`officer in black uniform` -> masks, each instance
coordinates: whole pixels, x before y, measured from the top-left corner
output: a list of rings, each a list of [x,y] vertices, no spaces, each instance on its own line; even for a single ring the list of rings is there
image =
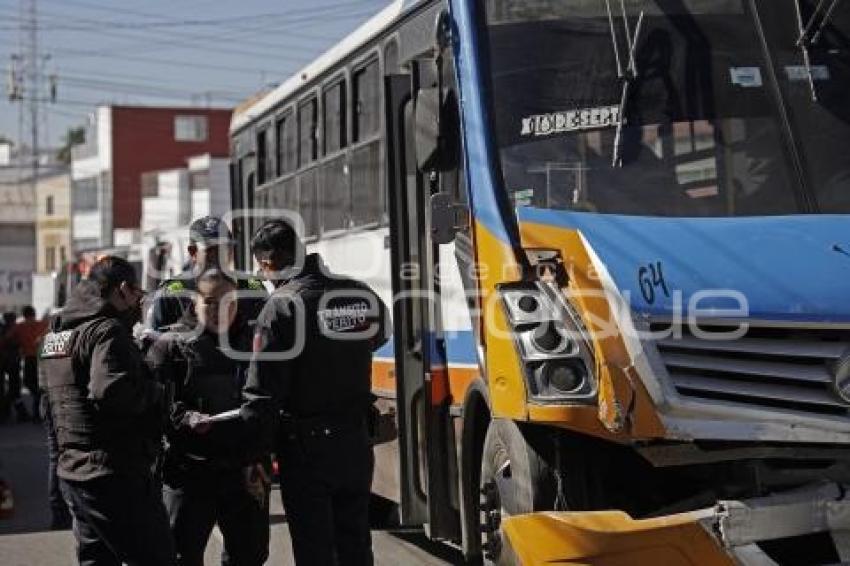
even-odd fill
[[[64,530],[72,526],[72,518],[57,472],[59,453],[59,447],[55,428],[52,417],[48,395],[44,394],[40,400],[42,414],[44,415],[44,426],[46,434],[46,441],[48,461],[48,472],[47,487],[48,501],[51,513],[50,529],[55,530]],[[42,392],[46,392],[48,384],[46,372],[43,364],[38,364],[38,385]]]
[[[366,423],[371,407],[370,378],[372,352],[387,339],[387,310],[377,295],[364,284],[350,279],[331,277],[317,254],[304,256],[304,248],[291,226],[281,219],[266,222],[253,237],[252,250],[265,274],[278,284],[258,319],[242,417],[276,430],[276,445],[282,493],[296,561],[300,565],[373,564],[368,514],[374,460]]]
[[[190,258],[190,268],[175,278],[163,281],[153,298],[151,307],[145,322],[148,331],[159,331],[167,326],[178,322],[186,311],[190,309],[193,301],[193,293],[196,289],[196,277],[208,269],[220,268],[234,275],[239,291],[248,291],[243,300],[258,302],[259,306],[250,306],[246,308],[258,310],[268,297],[260,280],[247,274],[232,272],[234,239],[228,227],[220,218],[213,216],[206,216],[195,220],[190,226],[188,251]]]
[[[235,418],[210,424],[204,417],[239,409],[247,371],[256,313],[242,312],[230,297],[237,284],[221,271],[213,269],[199,276],[196,281],[197,293],[193,307],[178,323],[171,325],[149,349],[146,359],[157,378],[172,389],[172,409],[163,466],[163,496],[169,516],[180,566],[203,566],[204,550],[213,527],[217,522],[224,538],[222,565],[261,566],[268,556],[269,525],[268,506],[268,477],[269,457],[256,454],[236,412]]]
[[[161,433],[164,410],[164,387],[151,379],[143,370],[141,355],[132,340],[131,328],[139,320],[142,295],[133,267],[124,259],[106,256],[93,265],[88,279],[78,284],[61,314],[54,318],[50,331],[44,338],[40,354],[44,369],[51,413],[58,442],[58,474],[73,515],[78,558],[80,565],[144,565],[157,566],[174,564],[173,543],[160,491],[151,472]]]

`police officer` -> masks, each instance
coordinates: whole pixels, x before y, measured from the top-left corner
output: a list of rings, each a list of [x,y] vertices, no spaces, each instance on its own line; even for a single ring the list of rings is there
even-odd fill
[[[162,423],[164,388],[149,378],[143,370],[141,356],[131,338],[131,328],[139,320],[142,295],[133,266],[121,258],[106,256],[92,266],[88,280],[80,282],[74,290],[64,310],[52,322],[50,331],[44,338],[40,354],[44,369],[51,413],[58,443],[57,471],[73,515],[78,558],[80,565],[169,565],[174,563],[173,545],[161,494],[151,472]]]
[[[209,424],[204,417],[240,408],[254,328],[249,323],[256,319],[256,313],[243,312],[232,297],[237,284],[219,269],[205,271],[196,280],[197,294],[192,308],[152,345],[146,356],[147,362],[159,380],[173,387],[171,419],[166,433],[167,441],[163,467],[163,496],[169,517],[180,566],[203,566],[204,550],[213,527],[217,522],[224,538],[223,565],[261,566],[268,556],[269,525],[268,506],[268,455],[255,455],[238,419]]]
[[[41,410],[44,417],[44,426],[46,434],[46,442],[48,461],[47,488],[48,500],[51,513],[51,519],[50,526],[51,530],[64,530],[71,527],[72,521],[70,511],[57,474],[57,469],[59,454],[59,447],[55,428],[52,417],[48,395],[43,394],[41,398]],[[44,364],[38,364],[38,385],[42,392],[46,392],[48,384]]]
[[[196,276],[211,268],[220,268],[226,271],[232,269],[234,240],[228,227],[220,218],[213,216],[204,216],[192,222],[189,231],[189,244],[187,248],[190,258],[190,268],[175,278],[163,281],[153,299],[150,311],[145,324],[148,330],[159,331],[165,327],[178,322],[192,304],[192,294],[196,289]],[[233,272],[239,289],[253,292],[253,296],[246,296],[245,300],[263,303],[266,297],[265,290],[260,280],[248,275]]]
[[[350,279],[329,276],[318,254],[304,255],[304,248],[292,227],[284,220],[272,220],[262,225],[252,239],[252,250],[263,271],[278,284],[259,317],[242,416],[278,428],[275,452],[279,459],[281,489],[297,564],[369,564],[373,562],[368,516],[371,481],[374,462],[366,421],[371,408],[370,377],[372,352],[386,340],[386,308],[374,292],[365,285]]]

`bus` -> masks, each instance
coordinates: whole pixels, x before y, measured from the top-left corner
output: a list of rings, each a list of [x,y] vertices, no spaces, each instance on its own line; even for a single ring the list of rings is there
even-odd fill
[[[366,281],[392,306],[393,338],[373,358],[373,390],[384,410],[396,410],[398,441],[376,447],[375,492],[396,501],[403,525],[423,525],[429,537],[459,546],[466,557],[496,564],[818,564],[850,561],[850,412],[850,3],[829,0],[396,0],[330,50],[235,115],[231,127],[233,221],[242,269],[251,267],[247,244],[255,224],[268,216],[297,213],[309,251],[319,251],[333,271]]]

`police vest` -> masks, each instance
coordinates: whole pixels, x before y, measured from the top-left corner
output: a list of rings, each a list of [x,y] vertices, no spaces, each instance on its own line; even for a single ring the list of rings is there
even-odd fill
[[[88,397],[89,367],[81,367],[75,362],[79,338],[85,329],[101,321],[101,319],[85,323],[76,329],[52,332],[45,335],[39,357],[43,370],[51,412],[60,451],[70,448],[85,451],[107,448],[119,444],[122,432],[119,427],[102,425],[102,419],[92,401]]]

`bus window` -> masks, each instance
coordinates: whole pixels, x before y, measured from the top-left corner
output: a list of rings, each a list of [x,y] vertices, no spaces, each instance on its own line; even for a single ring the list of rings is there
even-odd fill
[[[295,126],[295,121],[292,112],[287,112],[285,115],[279,118],[276,125],[277,174],[280,176],[290,172],[296,169],[297,163],[297,132]]]
[[[271,157],[270,153],[271,131],[270,127],[265,127],[258,132],[256,140],[257,164],[257,186],[262,185],[273,178],[272,171],[273,171]]]
[[[303,237],[307,238],[318,235],[316,197],[316,169],[313,169],[298,176],[299,184],[299,192],[298,211],[303,222],[304,228]]]
[[[345,175],[346,157],[342,155],[323,164],[321,168],[319,191],[322,232],[326,232],[348,228],[348,219],[350,215],[351,199],[347,176]]]
[[[316,135],[317,109],[316,98],[314,97],[300,104],[298,108],[299,148],[299,166],[303,166],[312,163],[317,157],[317,142]]]
[[[352,221],[355,226],[359,226],[378,223],[382,221],[383,211],[381,173],[383,165],[380,150],[380,142],[376,141],[357,149],[352,155],[351,164],[352,198]]]
[[[354,73],[353,111],[354,121],[353,142],[361,141],[378,131],[380,110],[379,97],[379,82],[378,61],[374,60]]]
[[[345,109],[346,103],[345,99],[346,95],[345,81],[341,80],[335,84],[325,89],[323,96],[323,134],[324,154],[328,155],[346,147],[346,120]]]

